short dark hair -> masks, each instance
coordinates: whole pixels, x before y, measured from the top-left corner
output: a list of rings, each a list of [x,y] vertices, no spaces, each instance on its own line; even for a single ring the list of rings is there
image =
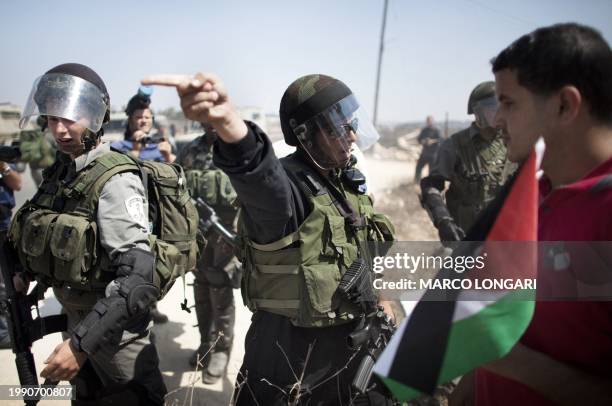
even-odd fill
[[[499,53],[499,55],[491,60],[493,73],[506,69],[516,71],[519,84],[533,92],[546,95],[567,85],[574,85],[588,104],[591,115],[599,121],[612,125],[612,50],[598,31],[590,27],[573,23],[563,23],[541,28],[521,37]]]

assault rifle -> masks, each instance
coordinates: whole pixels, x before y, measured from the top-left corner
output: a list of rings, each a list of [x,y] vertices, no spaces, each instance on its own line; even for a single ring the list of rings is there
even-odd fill
[[[42,299],[46,289],[39,281],[29,295],[16,290],[13,281],[13,277],[16,273],[17,256],[6,240],[0,248],[0,267],[6,290],[6,297],[1,299],[0,304],[7,315],[9,331],[12,344],[12,349],[15,354],[15,362],[21,386],[38,386],[38,382],[35,364],[31,349],[32,344],[46,335],[67,330],[67,320],[65,315],[55,315],[33,318],[31,312],[33,306],[38,310],[38,301]],[[39,399],[24,400],[26,406],[34,406],[38,403]],[[58,383],[46,380],[43,385],[54,385]]]
[[[374,294],[372,283],[372,273],[363,259],[358,257],[351,265],[342,277],[336,293],[356,304],[361,306],[364,314],[355,330],[347,338],[348,344],[351,349],[357,350],[366,345],[366,353],[360,362],[359,366],[352,383],[352,387],[362,394],[366,392],[372,376],[372,371],[376,361],[388,343],[395,330],[390,317],[384,312],[382,307],[377,305],[377,299]]]
[[[236,234],[226,228],[222,223],[212,207],[205,202],[202,198],[199,197],[195,199],[195,204],[199,214],[199,227],[203,235],[206,235],[209,231],[214,230],[226,242],[235,249],[237,242],[237,238]]]

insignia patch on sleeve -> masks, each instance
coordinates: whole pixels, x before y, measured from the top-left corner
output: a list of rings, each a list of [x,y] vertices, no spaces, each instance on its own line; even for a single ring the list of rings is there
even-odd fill
[[[144,199],[140,196],[132,196],[125,200],[125,205],[128,213],[131,218],[132,219],[140,224],[146,224],[144,204]]]

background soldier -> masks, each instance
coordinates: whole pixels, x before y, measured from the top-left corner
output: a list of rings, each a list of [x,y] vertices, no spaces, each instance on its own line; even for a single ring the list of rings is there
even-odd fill
[[[204,252],[200,257],[195,274],[194,288],[195,306],[201,341],[200,345],[190,360],[191,365],[195,366],[199,359],[204,368],[203,383],[212,384],[225,374],[232,347],[234,334],[235,311],[233,288],[239,288],[239,270],[236,261],[232,261],[234,249],[212,229],[206,234],[207,244]],[[233,204],[236,198],[236,194],[226,174],[214,166],[212,146],[217,136],[215,130],[209,125],[204,125],[205,133],[186,146],[179,155],[178,163],[184,168],[190,193],[193,198],[201,198],[211,206],[227,230],[232,230],[238,210]],[[208,357],[203,357],[208,351]]]
[[[432,116],[427,116],[426,121],[426,125],[420,132],[417,138],[417,140],[422,147],[421,153],[416,164],[414,179],[414,183],[417,184],[421,181],[421,175],[423,168],[427,165],[430,172],[436,157],[437,151],[442,138],[439,129],[434,126],[434,120]]]
[[[45,118],[40,117],[37,121],[38,129],[21,131],[20,136],[20,146],[21,156],[20,160],[29,164],[31,176],[37,186],[42,182],[42,171],[53,164],[55,160],[56,151],[56,147],[51,135],[46,131],[47,125]]]
[[[365,193],[365,178],[354,167],[355,161],[351,156],[351,145],[357,141],[363,150],[377,141],[378,134],[348,87],[340,81],[324,75],[307,75],[290,84],[281,101],[280,112],[282,130],[287,144],[297,147],[297,151],[280,161],[275,157],[270,140],[256,125],[244,122],[232,106],[219,79],[212,75],[198,74],[194,77],[156,76],[142,83],[177,86],[185,116],[195,121],[212,123],[220,138],[215,144],[214,163],[228,174],[240,200],[244,228],[242,253],[244,257],[243,297],[254,314],[245,342],[246,352],[236,388],[237,404],[286,405],[289,401],[294,404],[389,404],[389,400],[375,390],[359,397],[349,388],[366,347],[358,353],[348,348],[346,337],[359,326],[361,310],[355,303],[334,294],[347,267],[368,254],[364,242],[393,239],[393,228],[386,216],[374,212],[371,199]],[[391,313],[389,303],[381,303]]]
[[[422,203],[439,232],[440,241],[457,241],[462,239],[477,217],[479,213],[494,197],[509,175],[516,169],[516,165],[508,162],[503,140],[494,127],[493,120],[497,107],[494,82],[490,81],[478,84],[471,93],[468,102],[468,114],[474,114],[475,120],[469,128],[454,134],[442,143],[430,175],[421,181]],[[450,183],[448,190],[444,193],[446,180]]]
[[[101,404],[117,404],[162,405],[166,390],[158,364],[157,351],[149,339],[148,329],[150,324],[149,305],[158,297],[160,277],[156,272],[155,257],[150,248],[147,202],[144,188],[137,168],[131,158],[110,150],[109,144],[100,144],[101,126],[110,118],[110,99],[104,83],[97,73],[86,66],[78,64],[63,64],[52,69],[36,80],[22,116],[22,126],[29,117],[42,116],[46,118],[60,152],[56,161],[44,174],[44,179],[37,192],[15,215],[9,233],[9,240],[25,271],[15,277],[15,285],[20,291],[27,290],[27,280],[34,278],[46,286],[53,286],[54,292],[68,318],[68,329],[63,340],[48,358],[40,375],[53,381],[70,380],[76,387],[76,405],[87,404],[91,400],[99,400]]]

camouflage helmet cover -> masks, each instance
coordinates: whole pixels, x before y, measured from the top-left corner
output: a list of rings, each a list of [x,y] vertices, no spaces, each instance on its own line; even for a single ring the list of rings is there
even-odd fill
[[[352,93],[350,89],[342,82],[332,77],[320,74],[311,74],[299,78],[289,85],[281,100],[279,112],[282,132],[286,143],[291,146],[297,146],[298,142],[297,138],[293,131],[294,127],[321,112]]]
[[[472,91],[469,96],[467,114],[474,114],[474,110],[473,108],[476,103],[481,100],[495,95],[495,82],[491,81],[486,81],[477,85]]]

